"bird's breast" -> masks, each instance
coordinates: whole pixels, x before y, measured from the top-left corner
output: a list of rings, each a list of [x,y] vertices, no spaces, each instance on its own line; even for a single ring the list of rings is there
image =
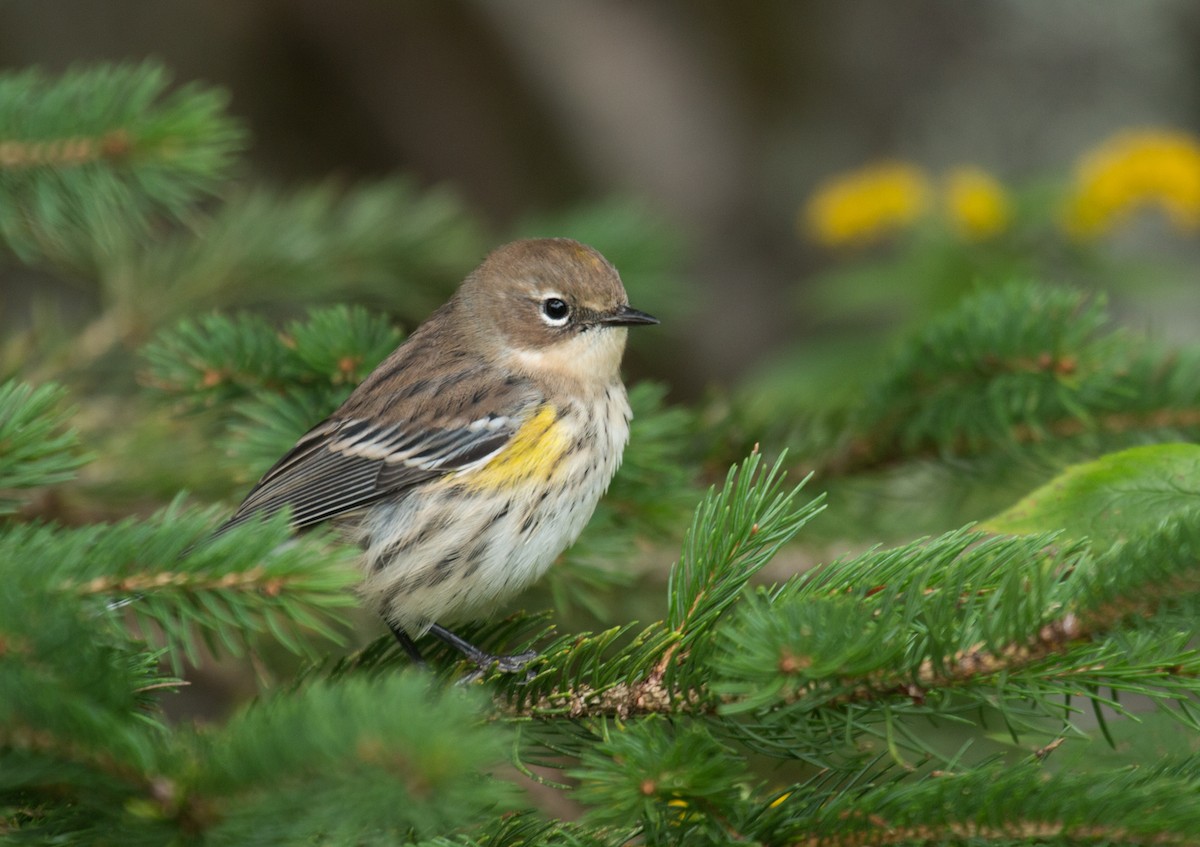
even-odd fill
[[[366,575],[359,592],[386,617],[417,635],[432,622],[467,618],[488,609],[535,581],[581,533],[620,463],[629,432],[630,410],[623,386],[616,381],[593,395],[544,403],[525,422],[508,445],[483,466],[448,475],[425,485],[417,494],[377,505],[364,519],[358,538],[366,550]]]

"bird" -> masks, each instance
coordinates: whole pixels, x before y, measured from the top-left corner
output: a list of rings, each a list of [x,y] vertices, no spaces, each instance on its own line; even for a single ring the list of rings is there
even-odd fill
[[[412,661],[424,664],[416,640],[429,633],[457,649],[480,670],[520,671],[537,653],[498,656],[485,652],[447,628],[446,624],[479,619],[536,581],[584,529],[620,464],[629,437],[632,414],[620,372],[629,327],[658,324],[657,318],[630,306],[619,272],[596,249],[568,238],[521,239],[495,249],[464,279],[457,291],[365,378],[333,413],[310,430],[261,477],[217,534],[250,520],[287,509],[294,532],[330,522],[362,550],[358,597],[381,616]]]

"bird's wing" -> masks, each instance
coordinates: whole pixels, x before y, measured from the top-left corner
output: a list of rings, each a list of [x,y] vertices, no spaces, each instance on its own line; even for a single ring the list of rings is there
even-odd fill
[[[310,431],[262,477],[218,534],[256,515],[270,515],[290,506],[292,526],[298,530],[353,511],[399,493],[423,481],[487,461],[501,451],[539,404],[540,400],[527,394],[515,396],[501,409],[494,409],[460,425],[444,428],[408,423],[381,425],[362,419],[332,417]]]

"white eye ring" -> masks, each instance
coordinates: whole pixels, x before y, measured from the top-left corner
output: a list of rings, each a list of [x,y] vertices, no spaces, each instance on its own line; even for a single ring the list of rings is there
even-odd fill
[[[569,321],[571,312],[570,307],[563,298],[551,294],[541,301],[540,316],[547,325],[554,327],[562,327]]]

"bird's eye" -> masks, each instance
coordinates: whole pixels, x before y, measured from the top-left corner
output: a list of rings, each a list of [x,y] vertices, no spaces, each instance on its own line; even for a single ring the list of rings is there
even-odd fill
[[[559,298],[555,297],[549,297],[542,302],[541,309],[543,318],[550,326],[561,326],[566,323],[570,314],[570,308],[566,302]]]

